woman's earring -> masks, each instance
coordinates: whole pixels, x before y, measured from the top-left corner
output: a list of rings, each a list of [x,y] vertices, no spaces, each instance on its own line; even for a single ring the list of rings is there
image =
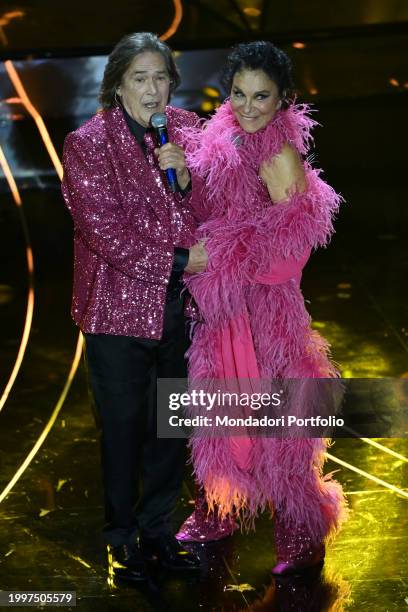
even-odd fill
[[[278,100],[280,101],[278,102],[276,107],[278,111],[281,107],[282,105],[282,100]]]
[[[115,104],[118,106],[122,105],[121,104],[121,102],[119,98],[118,99],[118,95],[117,90],[115,90],[114,101],[115,99]]]

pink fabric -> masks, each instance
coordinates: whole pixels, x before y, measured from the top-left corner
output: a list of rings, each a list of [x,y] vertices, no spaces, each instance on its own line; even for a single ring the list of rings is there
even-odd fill
[[[248,389],[260,376],[253,341],[248,314],[247,311],[230,320],[220,333],[220,342],[214,344],[221,347],[221,354],[217,360],[221,367],[216,377],[222,380],[233,379],[238,382],[240,392],[255,392],[254,388]],[[290,258],[273,263],[268,274],[259,275],[255,278],[255,282],[270,285],[282,283],[292,278],[300,284],[302,270],[310,255],[311,249],[307,248],[300,259]],[[252,450],[254,444],[250,437],[234,436],[228,439],[233,458],[241,469],[250,470],[253,462]]]
[[[196,217],[201,223],[196,238],[205,238],[210,261],[205,272],[186,277],[186,283],[200,311],[189,352],[189,372],[191,383],[216,380],[221,373],[253,372],[254,361],[251,346],[254,350],[261,383],[265,379],[299,379],[301,384],[291,387],[287,402],[294,414],[313,416],[320,413],[322,403],[319,388],[307,384],[308,379],[339,376],[336,367],[330,360],[328,343],[313,330],[299,285],[301,269],[311,249],[326,245],[333,232],[333,221],[342,199],[321,177],[321,171],[313,168],[305,161],[306,191],[291,195],[286,203],[271,203],[268,191],[259,178],[259,165],[279,152],[285,142],[291,143],[303,157],[308,153],[314,123],[306,106],[294,106],[279,112],[265,128],[253,134],[244,133],[235,118],[227,101],[205,125],[203,130],[187,130],[187,161],[193,175],[192,203]],[[271,506],[282,513],[289,525],[305,526],[314,543],[318,543],[336,531],[345,516],[345,502],[341,487],[330,475],[322,476],[327,442],[323,439],[255,437],[232,451],[228,437],[203,435],[199,429],[190,441],[195,474],[200,485],[204,487],[209,508],[217,507],[221,516],[236,512],[249,527],[259,511]]]
[[[286,282],[292,278],[295,279],[298,284],[300,284],[302,274],[302,270],[306,264],[311,254],[311,248],[307,247],[300,258],[289,257],[285,259],[277,260],[271,262],[270,271],[266,274],[260,274],[255,277],[255,282],[268,285],[276,285]]]
[[[247,389],[251,382],[260,379],[248,315],[246,312],[231,320],[220,332],[220,339],[221,355],[218,361],[222,367],[216,377],[225,381],[228,387],[228,379],[233,379],[239,388],[230,390],[240,393],[253,392],[253,389]],[[250,437],[232,436],[228,440],[232,455],[238,467],[244,470],[249,470],[252,465],[252,453],[253,443]]]

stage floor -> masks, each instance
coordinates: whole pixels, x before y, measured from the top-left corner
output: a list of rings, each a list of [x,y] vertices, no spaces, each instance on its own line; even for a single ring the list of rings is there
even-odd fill
[[[153,571],[151,581],[139,588],[117,587],[108,584],[105,553],[100,536],[103,519],[98,440],[89,401],[83,360],[54,424],[38,453],[0,505],[0,589],[10,590],[76,591],[79,610],[180,610],[278,610],[285,611],[361,610],[390,611],[408,608],[408,560],[407,499],[353,471],[328,460],[325,471],[340,470],[335,474],[345,487],[351,511],[350,519],[329,550],[322,575],[276,582],[269,575],[274,561],[273,528],[267,514],[258,519],[255,533],[236,535],[213,545],[194,545],[204,564],[201,574],[185,577]],[[408,375],[408,326],[406,311],[408,259],[403,235],[383,227],[365,229],[340,220],[336,237],[329,248],[314,255],[304,275],[303,290],[315,326],[332,344],[333,356],[348,377],[395,377],[403,381]],[[48,193],[37,191],[24,193],[24,210],[34,248],[35,286],[34,318],[28,346],[17,380],[0,415],[0,495],[39,438],[58,403],[69,373],[77,344],[77,332],[69,317],[71,285],[71,226],[57,191]],[[1,332],[1,392],[10,377],[20,342],[26,309],[26,279],[24,242],[18,215],[11,200],[0,205],[5,235],[0,251],[6,267],[0,282],[0,305],[3,324]],[[329,450],[333,455],[383,480],[407,491],[407,462],[357,439],[341,439]],[[187,468],[184,488],[174,521],[178,525],[192,511],[192,480]],[[380,439],[381,444],[408,457],[408,440],[401,438]],[[357,185],[351,190],[356,200],[362,195]]]

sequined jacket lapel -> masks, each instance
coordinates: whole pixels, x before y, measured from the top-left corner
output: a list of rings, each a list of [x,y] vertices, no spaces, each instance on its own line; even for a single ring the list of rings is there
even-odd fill
[[[141,205],[151,207],[161,223],[170,228],[168,205],[168,196],[161,172],[157,165],[151,166],[145,156],[141,148],[129,130],[120,107],[116,107],[105,112],[105,119],[108,142],[115,154],[112,158],[118,178],[118,184],[123,187],[122,194],[125,200],[134,200],[133,195],[139,195]],[[141,168],[146,170],[143,173],[143,182],[141,178]]]

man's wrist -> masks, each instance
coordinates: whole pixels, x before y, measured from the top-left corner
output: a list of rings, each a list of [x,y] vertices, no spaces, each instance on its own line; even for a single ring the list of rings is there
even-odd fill
[[[185,268],[188,264],[189,258],[189,249],[184,248],[180,247],[174,247],[174,256],[173,263],[172,272],[181,273],[183,272]]]
[[[182,172],[178,173],[177,174],[177,178],[180,189],[183,193],[187,189],[191,181],[190,173],[189,172],[187,168],[185,168]]]

